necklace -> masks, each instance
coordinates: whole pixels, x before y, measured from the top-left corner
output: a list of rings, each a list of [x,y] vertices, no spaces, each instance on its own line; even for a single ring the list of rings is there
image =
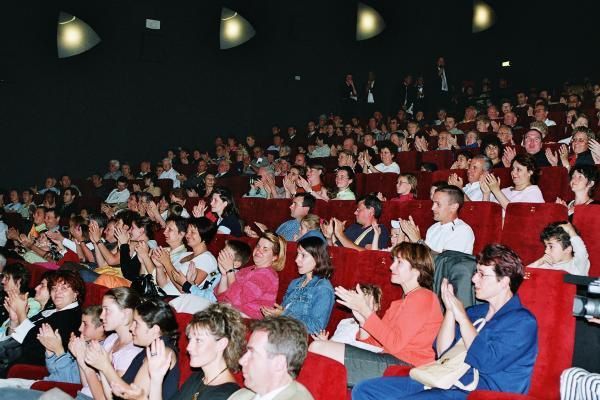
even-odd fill
[[[205,386],[208,386],[214,381],[229,368],[225,367],[224,369],[220,371],[217,375],[208,382],[205,383]],[[203,379],[203,382],[206,378],[206,375]]]

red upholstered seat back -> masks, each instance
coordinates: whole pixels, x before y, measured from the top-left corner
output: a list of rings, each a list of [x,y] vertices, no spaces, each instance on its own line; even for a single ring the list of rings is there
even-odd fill
[[[553,222],[562,221],[567,221],[567,209],[562,205],[554,203],[510,203],[507,207],[502,234],[501,242],[512,248],[521,258],[524,264],[527,265],[539,258],[544,254],[544,246],[540,241],[539,236],[545,226]]]
[[[534,397],[547,399],[559,397],[560,373],[571,366],[575,337],[575,319],[572,315],[572,304],[576,289],[575,285],[565,283],[563,279],[564,273],[560,271],[529,269],[529,279],[525,280],[518,291],[521,300],[525,307],[535,315],[538,323],[538,342],[539,350],[534,369],[529,395]]]
[[[586,246],[589,258],[591,264],[590,268],[589,275],[595,277],[600,276],[600,241],[598,237],[600,233],[600,205],[587,205],[583,206],[576,206],[573,221],[573,223],[578,230]]]
[[[475,235],[475,240],[473,254],[478,254],[487,244],[492,243],[500,242],[502,230],[502,209],[500,205],[490,202],[465,202],[459,213],[459,218],[465,222],[472,228]]]
[[[546,202],[554,202],[558,196],[563,199],[568,196],[570,191],[569,182],[569,177],[566,168],[562,167],[544,167],[540,169],[540,175],[538,185],[543,194],[543,196]]]
[[[360,196],[372,193],[376,193],[380,192],[388,199],[390,199],[397,196],[396,187],[396,183],[398,178],[398,174],[392,173],[378,173],[374,174],[357,174],[356,179],[357,192]]]
[[[386,202],[380,219],[380,223],[384,224],[390,229],[390,220],[399,218],[408,219],[410,215],[419,228],[421,233],[421,236],[424,237],[428,228],[434,223],[432,211],[431,210],[432,204],[431,200],[413,200],[415,201],[402,202],[390,201]]]
[[[334,216],[342,221],[347,221],[346,227],[347,226],[355,221],[355,217],[354,213],[357,207],[356,201],[346,200],[339,200],[327,202],[318,199],[312,213],[324,219],[328,220]]]
[[[178,353],[180,372],[180,376],[179,385],[181,386],[188,378],[191,374],[190,359],[186,349],[188,344],[188,339],[185,333],[187,325],[188,325],[192,318],[192,314],[182,313],[176,313],[176,319],[178,324],[179,330],[180,335],[178,341]]]
[[[102,303],[102,299],[104,295],[110,288],[92,283],[86,283],[86,294],[83,306],[85,307],[93,305],[99,305]]]
[[[398,164],[402,173],[407,172],[411,172],[418,171],[420,162],[420,153],[414,150],[410,150],[412,151],[407,151],[398,153],[396,157],[396,161]]]
[[[434,150],[421,153],[421,163],[432,163],[437,164],[438,170],[449,169],[454,161],[454,155],[452,151],[448,150]]]

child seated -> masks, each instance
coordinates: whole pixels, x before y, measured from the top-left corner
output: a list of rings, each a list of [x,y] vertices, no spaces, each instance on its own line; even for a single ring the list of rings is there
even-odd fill
[[[568,222],[564,221],[550,224],[542,231],[540,238],[545,246],[545,255],[527,267],[534,268],[541,268],[559,270],[563,270],[571,274],[587,276],[589,271],[590,265],[586,246],[573,225]]]
[[[308,214],[302,218],[301,223],[301,227],[299,233],[295,235],[294,240],[296,242],[309,237],[318,237],[326,243],[326,240],[322,233],[320,229],[320,219],[317,215],[313,214]]]
[[[202,286],[194,285],[197,272],[197,268],[190,266],[185,276],[179,270],[174,270],[172,278],[177,284],[181,285],[184,293],[173,300],[169,303],[177,312],[194,313],[204,310],[209,304],[217,302],[214,292],[222,277],[218,270],[211,273],[204,281]],[[248,262],[252,253],[252,249],[247,243],[237,240],[227,240],[223,250],[230,249],[234,254],[234,269],[238,270]]]
[[[329,339],[329,332],[322,330],[317,335],[312,335],[314,340],[329,340],[350,345],[364,349],[375,353],[379,353],[383,352],[383,348],[379,347],[360,341],[356,340],[360,327],[358,323],[354,317],[341,320],[338,324],[335,332],[333,336]],[[379,312],[381,304],[382,292],[380,287],[376,285],[361,283],[360,286],[362,291],[368,296],[369,300],[373,302],[375,312]]]

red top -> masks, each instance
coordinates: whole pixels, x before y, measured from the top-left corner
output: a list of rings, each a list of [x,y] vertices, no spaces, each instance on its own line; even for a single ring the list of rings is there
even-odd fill
[[[425,364],[435,360],[435,354],[433,348],[433,344],[441,326],[443,318],[439,301],[435,293],[425,288],[421,288],[410,293],[403,299],[392,302],[382,319],[374,313],[368,318],[363,327],[371,336],[361,341],[383,348],[385,352],[392,355],[401,360],[416,366]]]
[[[396,201],[401,202],[410,201],[414,199],[414,197],[413,193],[409,193],[404,195],[398,195],[400,196],[391,199],[391,201]]]
[[[218,301],[228,303],[249,317],[255,319],[262,319],[263,317],[259,307],[263,306],[272,307],[276,300],[279,281],[278,273],[271,268],[257,268],[253,266],[242,269],[236,273],[236,280],[225,292],[216,295]],[[226,277],[221,278],[226,280]]]

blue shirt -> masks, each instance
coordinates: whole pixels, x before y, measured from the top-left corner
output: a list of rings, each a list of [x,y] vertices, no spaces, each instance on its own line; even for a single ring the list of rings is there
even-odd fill
[[[326,328],[331,314],[334,302],[334,291],[329,279],[314,276],[305,287],[300,287],[306,278],[302,276],[291,281],[283,298],[282,306],[284,309],[283,315],[292,317],[302,322],[306,327],[309,333],[315,333]]]
[[[43,379],[49,381],[61,382],[77,384],[81,383],[79,368],[77,362],[68,351],[57,357],[55,354],[46,357],[46,366],[50,375]]]
[[[475,338],[468,350],[465,363],[479,370],[479,382],[476,389],[527,394],[529,389],[534,365],[538,351],[537,321],[531,312],[523,307],[518,296],[514,295],[486,324]],[[489,308],[489,303],[469,307],[466,312],[470,320],[475,321],[486,316]],[[464,384],[470,384],[473,380],[473,370],[472,368],[459,380]],[[460,330],[457,325],[455,341],[461,337]]]
[[[357,245],[364,248],[368,245],[372,244],[373,240],[374,233],[370,225],[364,228],[360,224],[354,223],[347,228],[344,232],[347,238],[353,242],[366,230],[370,229],[369,233],[364,236],[364,237]],[[388,248],[389,238],[389,232],[386,226],[380,224],[381,232],[378,243],[379,250]]]
[[[294,235],[298,234],[300,230],[300,223],[297,219],[293,219],[287,221],[283,223],[277,228],[276,233],[277,234],[283,237],[288,241],[294,241]]]

